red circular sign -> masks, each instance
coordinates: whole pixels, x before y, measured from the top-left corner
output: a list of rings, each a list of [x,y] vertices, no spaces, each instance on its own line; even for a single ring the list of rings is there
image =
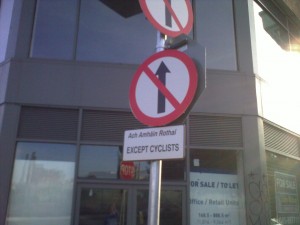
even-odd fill
[[[154,27],[160,31],[160,32],[172,37],[178,36],[182,34],[187,34],[191,31],[193,24],[193,13],[192,6],[189,0],[178,0],[174,1],[166,0],[139,0],[140,5],[145,15]]]
[[[142,123],[149,126],[162,126],[170,123],[179,118],[186,110],[193,101],[198,85],[198,78],[197,69],[192,59],[182,52],[174,50],[166,50],[157,53],[148,58],[137,70],[131,83],[129,97],[131,109],[135,117]]]
[[[130,180],[134,179],[135,175],[135,169],[134,162],[128,161],[122,161],[120,165],[120,177],[121,179]]]

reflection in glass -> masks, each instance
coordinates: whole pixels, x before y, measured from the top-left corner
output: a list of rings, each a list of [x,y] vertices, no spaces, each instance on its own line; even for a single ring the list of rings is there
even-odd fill
[[[81,1],[79,29],[77,47],[76,59],[80,60],[97,61],[119,63],[141,63],[153,53],[155,52],[156,36],[156,31],[148,21],[147,21],[142,13],[126,18],[122,17],[104,4],[98,0],[91,0],[87,1]]]
[[[79,225],[126,225],[126,219],[127,207],[126,207],[128,195],[128,191],[119,189],[112,189],[88,188],[83,188],[81,191],[80,202]]]
[[[277,22],[266,12],[264,11],[262,11],[258,13],[262,20],[263,27],[264,29],[270,36],[281,48],[285,50],[289,50],[289,38],[287,30],[285,29]]]
[[[163,190],[161,194],[160,213],[160,223],[164,225],[165,224],[180,225],[182,224],[182,192],[178,190]],[[148,190],[139,190],[137,193],[137,203],[136,224],[139,225],[146,225],[147,223],[148,207]]]
[[[125,18],[107,6],[115,3],[110,3],[106,0],[106,4],[98,0],[38,0],[36,11],[31,56],[35,57],[65,59],[73,59],[74,56],[77,60],[107,62],[118,63],[141,63],[156,51],[156,31],[149,21],[147,21],[143,13],[131,14]],[[199,1],[194,1],[195,21],[193,36],[195,35],[195,43],[200,44],[207,49],[207,66],[212,69],[233,70],[237,70],[233,8],[232,0],[203,0]],[[212,19],[211,11],[217,16]],[[80,8],[76,9],[79,4]]]
[[[299,213],[300,197],[299,195],[300,191],[299,182],[300,166],[299,161],[294,159],[270,152],[266,151],[267,163],[268,175],[267,179],[268,185],[268,195],[269,199],[270,215],[272,219],[277,221],[282,224],[288,224],[293,225],[300,224],[300,211]],[[287,221],[290,220],[290,223]]]
[[[126,162],[122,161],[120,165],[120,179],[125,180],[149,180],[150,174],[150,162],[144,161],[146,162],[141,161],[143,162],[136,161],[134,162],[130,161]]]
[[[17,144],[16,155],[13,174],[6,225],[34,225],[38,224],[49,225],[57,224],[64,225],[70,225],[71,219],[71,213],[74,177],[75,159],[75,145],[61,144],[31,143],[21,142]]]
[[[31,57],[36,57],[47,58],[66,59],[72,59],[73,55],[73,50],[75,37],[76,21],[76,12],[77,0],[38,0],[37,5],[35,19],[35,26],[33,36]]]
[[[142,180],[144,181],[149,180],[150,174],[150,161],[132,161],[128,162],[122,161],[122,151],[121,147],[117,146],[86,145],[81,145],[80,150],[79,168],[78,175],[80,178],[99,179],[110,179],[133,180]],[[185,171],[185,160],[175,160],[173,161],[167,161],[163,162],[162,171],[162,180],[184,180],[186,172]]]
[[[78,176],[82,178],[97,179],[111,179],[134,180],[148,180],[150,172],[150,162],[125,162],[121,161],[121,150],[119,146],[109,146],[87,145],[82,145],[80,149],[79,169]]]
[[[85,178],[91,178],[114,179],[118,179],[118,172],[120,161],[121,154],[118,146],[106,146],[86,145],[82,145],[80,149],[79,172],[78,176]]]
[[[149,180],[150,174],[150,162],[134,162],[136,168],[137,168],[136,172],[137,170],[136,179],[139,180]]]
[[[186,169],[185,168],[185,160],[166,160],[162,162],[162,180],[169,180],[167,181],[174,180],[185,180]]]
[[[216,173],[225,174],[237,174],[237,170],[236,153],[235,151],[213,150],[206,150],[192,149],[190,155],[191,155],[190,160],[190,171],[197,172],[205,173],[206,172],[212,173],[212,172]]]
[[[194,8],[195,12],[194,25],[195,26],[194,33],[198,43],[205,47],[207,52],[207,68],[211,69],[230,70],[237,70],[236,44],[235,43],[234,17],[233,6],[233,0],[194,0]]]
[[[257,69],[258,75],[262,78],[260,84],[262,103],[262,113],[265,118],[279,125],[298,133],[300,132],[300,116],[300,103],[299,99],[300,93],[299,85],[300,79],[300,69],[299,65],[300,59],[300,41],[293,37],[291,32],[282,26],[266,11],[261,8],[258,4],[254,4],[254,16],[255,28]]]

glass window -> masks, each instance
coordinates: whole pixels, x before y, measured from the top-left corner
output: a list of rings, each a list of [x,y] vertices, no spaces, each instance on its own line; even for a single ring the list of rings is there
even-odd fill
[[[150,174],[150,162],[144,161],[146,162],[142,162],[134,161],[136,162],[128,161],[122,161],[120,167],[120,179],[127,180],[149,180]]]
[[[120,161],[121,154],[118,146],[106,146],[86,145],[82,145],[80,149],[79,173],[79,177],[88,178],[116,179],[118,178],[118,172]]]
[[[299,211],[300,201],[299,195],[300,191],[300,176],[299,178],[300,170],[300,166],[299,161],[283,156],[269,152],[267,152],[268,183],[269,202],[270,204],[271,221],[273,221],[281,224],[296,225],[300,224],[300,215]]]
[[[260,86],[263,110],[263,116],[269,120],[298,133],[300,132],[300,121],[299,117],[300,111],[300,103],[299,99],[300,93],[299,85],[300,79],[300,69],[299,65],[300,59],[300,53],[299,49],[300,43],[298,39],[292,36],[289,30],[284,27],[273,17],[265,10],[255,3],[254,6],[255,36],[256,40],[256,53],[258,75],[263,78]],[[300,30],[300,26],[298,26],[298,30]]]
[[[127,63],[140,64],[156,51],[157,35],[157,31],[145,17],[135,4],[131,9],[137,10],[132,14],[120,8],[123,4],[121,0],[119,5],[105,0],[91,0],[87,1],[79,0],[38,0],[32,46],[32,57],[39,57],[63,59],[73,59],[85,61],[93,61],[119,63]],[[207,49],[207,67],[211,69],[233,70],[237,70],[233,12],[232,0],[198,0],[194,2],[194,25],[195,29],[191,33],[197,44],[192,47],[197,49],[198,42]],[[216,16],[212,18],[212,11]],[[174,42],[172,39],[167,42]],[[78,11],[76,7],[80,7]]]
[[[258,13],[261,18],[263,28],[267,33],[275,42],[279,47],[285,50],[289,50],[289,38],[288,31],[282,26],[273,18],[265,11],[261,11]]]
[[[178,190],[162,190],[161,196],[160,209],[160,224],[165,225],[179,225],[183,224],[182,203],[183,196],[182,195],[182,191]],[[138,190],[137,195],[137,203],[136,224],[139,225],[145,225],[147,224],[148,214],[148,195],[149,191],[147,190]]]
[[[134,180],[149,180],[150,174],[150,161],[122,161],[122,149],[118,146],[109,146],[87,145],[82,145],[80,149],[79,170],[78,175],[80,178],[97,179],[111,179]],[[175,161],[164,161],[162,164],[162,180],[185,180],[185,160],[177,160]]]
[[[134,194],[125,189],[113,189],[90,187],[85,187],[81,189],[80,197],[79,218],[79,225],[124,225],[128,224],[127,221],[136,220],[136,225],[147,225],[148,205],[148,190],[137,190]],[[160,224],[166,224],[179,225],[183,224],[183,194],[181,190],[162,190],[160,206]],[[136,204],[132,204],[130,209],[127,209],[128,203],[133,198],[137,200]],[[127,213],[128,215],[131,218],[127,218]]]
[[[236,151],[205,150],[192,150],[190,160],[191,160],[190,177],[190,216],[191,224],[197,224],[201,225],[212,224],[226,224],[239,225],[239,201],[238,192],[239,186],[237,178],[237,174]]]
[[[32,57],[48,58],[65,59],[72,59],[73,57],[74,42],[75,38],[76,22],[77,0],[38,0],[37,3],[33,38],[31,54]]]
[[[235,39],[235,35],[233,13],[233,5],[232,0],[194,0],[195,5],[194,32],[194,37],[202,46],[206,48],[207,54],[207,67],[210,69],[233,70],[237,70]]]
[[[86,145],[82,145],[80,149],[80,153],[79,170],[78,175],[80,178],[97,179],[111,179],[134,180],[148,180],[150,173],[150,162],[125,162],[121,161],[122,155],[121,150],[119,146],[108,146]]]
[[[259,75],[266,79],[271,80],[272,76],[275,78],[277,75],[276,69],[281,69],[282,73],[285,66],[282,63],[289,48],[289,38],[288,31],[283,27],[268,13],[261,8],[255,3],[255,21],[257,53],[258,71]]]
[[[186,171],[185,166],[185,160],[165,160],[163,161],[162,162],[162,180],[181,180],[181,181],[185,180]]]
[[[76,58],[79,60],[100,61],[104,62],[123,63],[141,63],[152,54],[155,52],[156,42],[156,31],[148,21],[147,21],[142,13],[125,18],[106,6],[105,4],[98,0],[81,1],[80,18]]]
[[[79,225],[127,225],[127,218],[126,216],[127,212],[127,205],[128,191],[121,189],[111,189],[89,188],[84,188],[81,190],[80,201]]]
[[[64,144],[32,143],[26,142],[21,142],[17,144],[11,188],[6,225],[34,225],[38,224],[49,225],[57,224],[64,225],[70,225],[71,221],[71,217],[74,177],[76,148],[74,145]]]

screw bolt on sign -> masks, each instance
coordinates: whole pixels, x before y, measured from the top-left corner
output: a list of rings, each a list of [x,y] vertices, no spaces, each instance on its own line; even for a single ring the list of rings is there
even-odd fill
[[[196,93],[198,85],[198,76],[197,69],[192,59],[182,52],[175,50],[166,50],[157,53],[149,57],[137,70],[131,82],[129,97],[131,109],[135,117],[142,123],[149,126],[163,126],[169,124],[179,118],[187,109],[192,102]]]

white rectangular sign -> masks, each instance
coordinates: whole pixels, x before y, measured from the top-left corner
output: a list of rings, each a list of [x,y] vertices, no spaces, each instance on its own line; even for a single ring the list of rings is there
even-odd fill
[[[174,159],[180,159],[184,158],[184,152],[185,134],[183,124],[178,126],[159,127],[151,128],[125,131],[124,138],[123,157],[123,161],[140,161],[151,160]]]
[[[239,203],[238,188],[239,188],[236,174],[220,174],[216,173],[194,172],[190,172],[190,211],[191,215],[190,220],[190,224],[205,225],[209,224],[212,225],[217,225],[221,224],[226,225],[237,225],[241,224],[239,220],[239,213],[240,209]]]

